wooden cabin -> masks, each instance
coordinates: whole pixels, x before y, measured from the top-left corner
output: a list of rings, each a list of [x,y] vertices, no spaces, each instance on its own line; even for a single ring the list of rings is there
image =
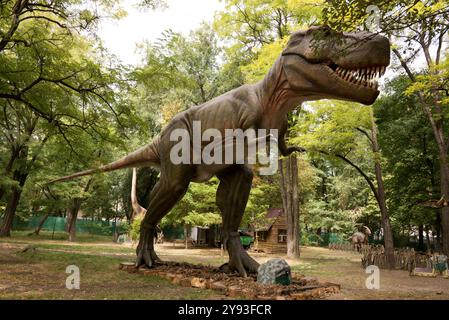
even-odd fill
[[[280,254],[287,254],[287,224],[286,217],[282,208],[272,208],[267,211],[266,215],[267,223],[264,225],[256,228],[256,235],[255,248],[266,253],[273,254],[275,253]]]

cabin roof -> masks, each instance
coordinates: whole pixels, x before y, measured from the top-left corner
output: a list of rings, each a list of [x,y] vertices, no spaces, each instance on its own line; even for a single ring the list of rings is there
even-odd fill
[[[261,225],[256,228],[256,231],[269,231],[271,228],[276,222],[278,218],[284,214],[284,212],[283,208],[271,208],[267,210],[266,216],[265,216],[268,220],[265,224]]]
[[[271,208],[267,210],[266,218],[276,218],[283,215],[284,211],[283,208]]]

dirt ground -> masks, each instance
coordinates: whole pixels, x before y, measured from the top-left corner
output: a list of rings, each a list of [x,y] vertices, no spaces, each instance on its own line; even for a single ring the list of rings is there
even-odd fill
[[[0,240],[0,299],[226,299],[226,297],[214,291],[176,286],[163,279],[118,271],[119,262],[133,261],[135,248],[128,244],[113,244],[108,238],[82,239],[76,243],[70,243],[64,240],[51,240],[48,236],[30,237],[18,235],[6,240]],[[296,273],[341,285],[341,292],[327,299],[449,299],[449,279],[442,278],[412,277],[405,271],[380,270],[380,287],[377,291],[367,289],[365,283],[368,276],[361,267],[359,254],[353,252],[337,251],[314,247],[302,247],[300,260],[286,259]],[[156,246],[157,253],[163,260],[194,263],[206,265],[218,266],[227,261],[227,254],[218,249],[186,249],[181,245],[168,243]],[[81,274],[81,290],[69,290],[65,288],[66,273],[65,268],[72,263],[79,266]],[[251,252],[252,256],[260,263],[276,257],[284,257]],[[23,252],[19,251],[31,244],[37,248]]]
[[[327,299],[338,300],[344,299],[351,300],[376,299],[449,299],[449,280],[441,277],[434,278],[422,277],[410,277],[407,271],[397,270],[380,270],[380,288],[376,290],[367,289],[365,283],[369,275],[361,266],[359,253],[330,250],[326,248],[312,247],[301,247],[301,258],[297,260],[288,259],[284,256],[276,256],[259,253],[250,253],[260,264],[275,257],[284,258],[292,268],[293,272],[316,278],[321,281],[336,283],[341,285],[341,293],[330,297]],[[206,264],[214,261],[226,263],[226,254],[221,259],[221,252],[217,249],[190,249],[186,250],[182,248],[174,249],[168,245],[161,245],[159,249],[160,255],[167,260],[194,262]]]

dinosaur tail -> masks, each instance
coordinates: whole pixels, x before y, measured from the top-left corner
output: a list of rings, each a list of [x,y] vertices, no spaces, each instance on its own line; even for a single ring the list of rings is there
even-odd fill
[[[136,216],[142,215],[146,213],[146,209],[145,209],[138,203],[137,196],[137,189],[136,191],[137,185],[137,170],[134,166],[133,171],[132,177],[131,192],[131,204],[134,212],[133,213],[133,218],[138,217]]]
[[[106,165],[100,166],[99,168],[87,170],[79,172],[63,177],[53,180],[46,184],[70,180],[75,178],[94,174],[96,173],[113,171],[126,168],[134,167],[149,166],[153,166],[159,164],[160,162],[158,154],[154,144],[149,144],[137,150],[118,160]]]

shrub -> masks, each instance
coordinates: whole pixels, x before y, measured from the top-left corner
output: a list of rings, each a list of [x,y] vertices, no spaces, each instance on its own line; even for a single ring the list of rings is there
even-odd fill
[[[135,241],[139,240],[140,234],[140,227],[143,217],[136,217],[131,224],[130,227],[129,231],[129,235],[133,241]]]

